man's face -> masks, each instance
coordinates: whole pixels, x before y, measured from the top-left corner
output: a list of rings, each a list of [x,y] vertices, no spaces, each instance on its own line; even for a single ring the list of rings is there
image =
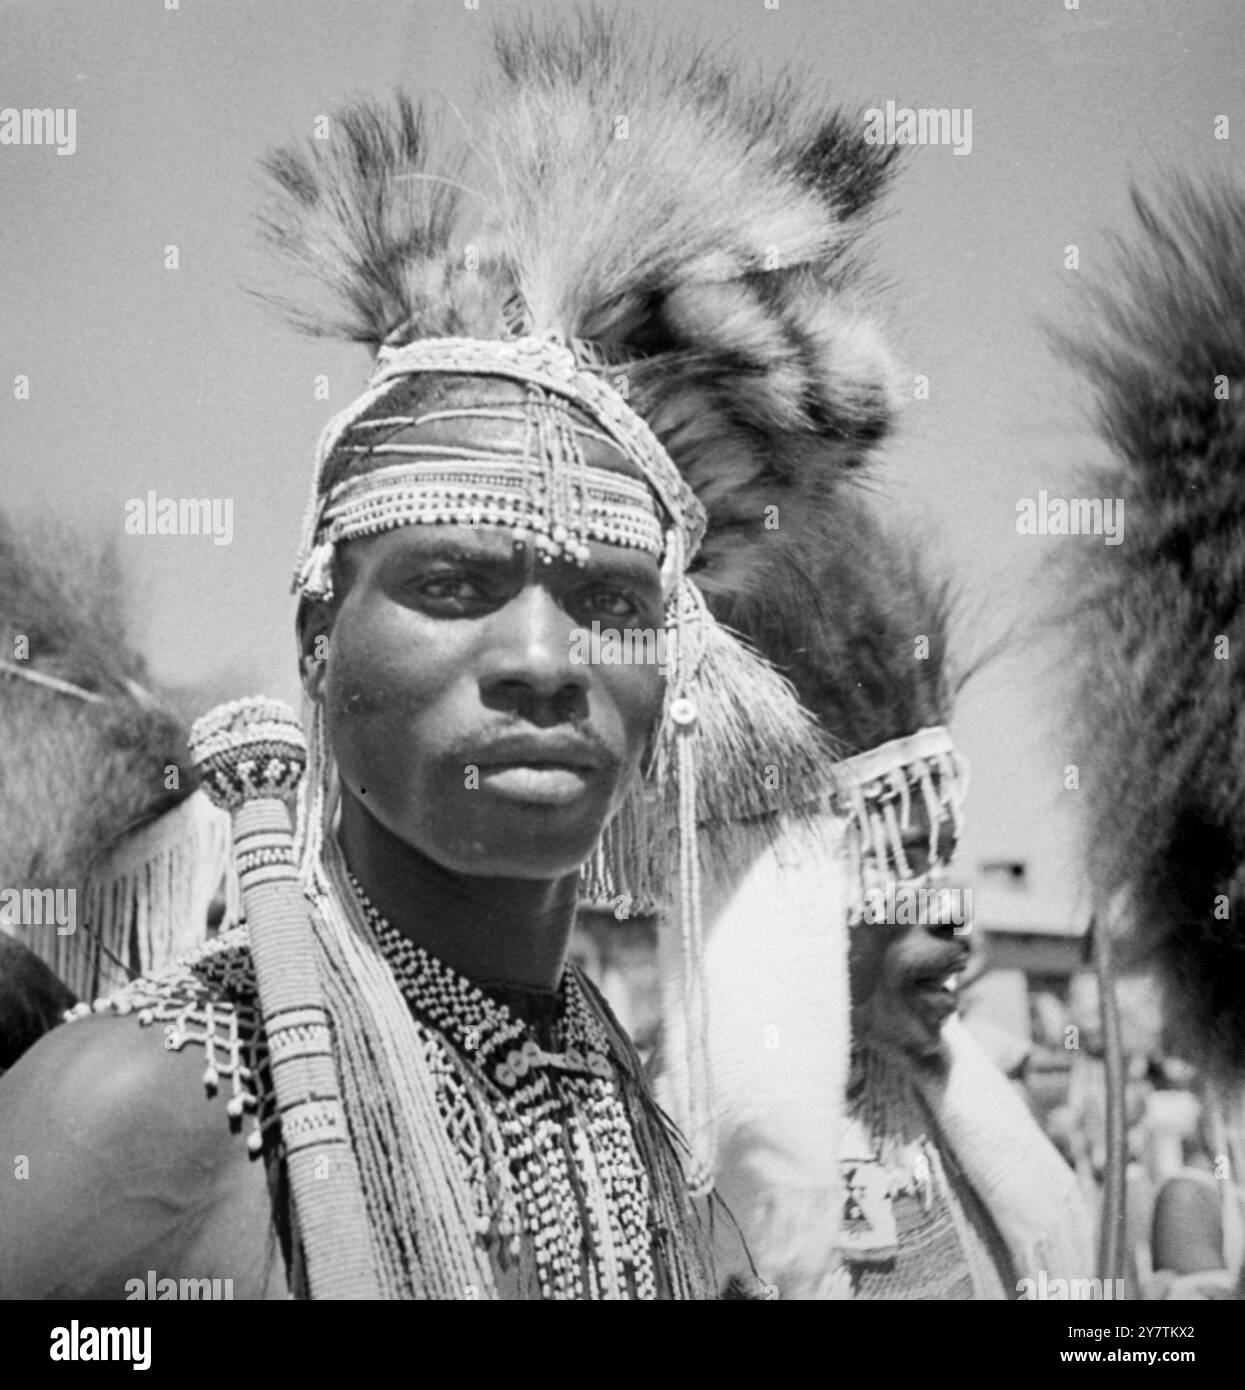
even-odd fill
[[[657,561],[636,549],[594,544],[586,567],[561,558],[545,565],[530,544],[516,551],[514,530],[490,526],[409,525],[339,546],[340,599],[333,615],[322,689],[329,741],[348,795],[395,836],[450,871],[467,875],[547,880],[573,872],[585,861],[635,775],[662,704],[662,675],[655,665],[576,664],[574,632],[587,628],[661,628],[664,619]]]
[[[967,939],[954,935],[952,927],[924,923],[907,926],[892,926],[863,923],[853,927],[853,947],[860,934],[876,934],[869,939],[878,956],[874,988],[861,1005],[853,1010],[853,1029],[895,1047],[917,1058],[931,1058],[941,1051],[941,1027],[957,1008],[955,989],[947,983],[964,971],[971,950]]]

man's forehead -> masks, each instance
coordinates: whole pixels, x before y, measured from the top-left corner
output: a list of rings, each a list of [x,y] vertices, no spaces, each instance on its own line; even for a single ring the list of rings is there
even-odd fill
[[[444,373],[422,373],[402,378],[355,420],[341,440],[332,472],[334,484],[399,457],[435,460],[438,450],[457,457],[492,453],[517,458],[529,457],[542,443],[532,430],[530,393],[522,383],[501,377]],[[582,463],[589,468],[647,482],[639,468],[583,409],[568,400],[559,403],[565,426],[573,431]]]

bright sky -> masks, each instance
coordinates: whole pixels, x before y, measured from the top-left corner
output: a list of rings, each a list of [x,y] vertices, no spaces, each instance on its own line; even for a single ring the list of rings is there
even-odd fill
[[[490,19],[547,6],[464,0],[268,0],[256,5],[164,0],[11,0],[0,4],[0,107],[74,107],[77,152],[0,144],[0,465],[5,501],[21,514],[61,513],[117,533],[134,576],[146,647],[164,681],[214,681],[221,693],[296,693],[291,601],[286,591],[317,436],[326,418],[359,391],[367,366],[360,350],[299,339],[251,305],[242,288],[270,277],[252,233],[259,157],[353,94],[405,87],[452,102],[468,119]],[[1245,32],[1239,0],[1013,0],[776,0],[628,0],[635,23],[704,36],[747,62],[801,59],[853,104],[972,108],[972,154],[931,147],[912,151],[880,232],[878,262],[891,281],[891,334],[902,359],[931,379],[930,400],[914,403],[887,460],[883,484],[962,579],[975,635],[1016,629],[1032,605],[1031,568],[1054,541],[1015,534],[1016,501],[1061,488],[1092,445],[1080,432],[1071,385],[1044,344],[1040,321],[1071,310],[1077,272],[1064,269],[1064,246],[1075,243],[1084,269],[1105,255],[1105,229],[1125,225],[1128,180],[1175,168],[1241,174],[1245,132]],[[1066,918],[1076,891],[1074,793],[1063,791],[1064,752],[1049,719],[1040,666],[1029,643],[964,697],[954,729],[974,768],[966,859],[1028,858],[1037,915]],[[125,502],[153,490],[160,496],[233,498],[235,535],[229,547],[196,537],[124,537]],[[1231,140],[1213,139],[1217,115],[1230,115]],[[14,401],[11,381],[29,376],[30,400]],[[315,400],[314,378],[329,376],[331,401]],[[179,269],[165,269],[167,246],[178,247]]]

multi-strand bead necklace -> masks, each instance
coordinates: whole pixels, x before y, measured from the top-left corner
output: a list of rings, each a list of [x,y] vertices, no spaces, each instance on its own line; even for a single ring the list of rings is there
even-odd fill
[[[529,1240],[541,1296],[550,1299],[654,1299],[657,1293],[652,1246],[654,1224],[649,1181],[618,1081],[606,1031],[573,970],[565,973],[559,992],[560,1051],[544,1048],[524,1021],[397,931],[351,879],[359,901],[397,983],[425,1037],[427,1055],[438,1086],[438,1103],[464,1165],[477,1213],[477,1234],[504,1268],[518,1263]]]

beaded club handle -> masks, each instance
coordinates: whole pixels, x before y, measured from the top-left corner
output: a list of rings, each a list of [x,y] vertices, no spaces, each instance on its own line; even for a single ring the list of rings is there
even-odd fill
[[[190,737],[191,752],[208,798],[231,813],[235,857],[244,903],[295,1214],[305,1253],[308,1286],[312,1299],[380,1298],[360,1177],[350,1140],[333,1056],[329,1018],[317,969],[315,944],[296,867],[288,807],[306,765],[307,745],[293,711],[283,703],[257,697],[220,706],[196,722]]]

